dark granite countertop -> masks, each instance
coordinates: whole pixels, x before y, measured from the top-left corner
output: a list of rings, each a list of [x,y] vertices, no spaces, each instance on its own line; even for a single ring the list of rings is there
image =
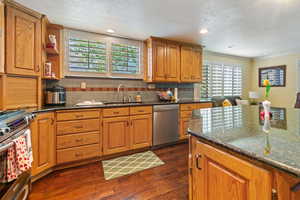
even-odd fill
[[[171,102],[155,101],[149,102],[135,103],[137,102],[125,103],[112,103],[100,105],[80,106],[73,105],[57,106],[45,106],[40,109],[33,111],[33,113],[37,113],[53,111],[64,110],[83,109],[102,108],[122,107],[135,106],[150,106],[157,105],[176,104],[181,104],[200,103],[204,103],[213,102],[209,99],[204,99],[200,100],[183,100]]]
[[[189,127],[188,131],[191,135],[196,136],[204,140],[231,150],[238,153],[294,175],[300,178],[300,109],[273,108],[272,110],[273,118],[271,122],[272,126],[271,131],[267,134],[262,131],[262,122],[259,117],[259,106],[235,106],[233,107],[203,109],[193,111],[193,116],[189,123]]]

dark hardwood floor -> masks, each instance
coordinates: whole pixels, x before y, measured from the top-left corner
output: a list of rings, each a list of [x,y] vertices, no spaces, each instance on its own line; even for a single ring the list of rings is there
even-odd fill
[[[165,162],[165,165],[143,171],[130,175],[125,176],[107,181],[104,179],[102,166],[100,162],[94,163],[79,167],[57,171],[35,182],[29,200],[114,200],[184,200],[188,199],[188,144],[181,144],[153,151]]]

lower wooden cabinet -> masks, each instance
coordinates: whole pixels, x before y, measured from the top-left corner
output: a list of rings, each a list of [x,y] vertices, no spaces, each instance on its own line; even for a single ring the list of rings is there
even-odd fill
[[[180,124],[179,135],[180,139],[187,139],[188,137],[187,128],[188,130],[188,125],[190,118],[181,118],[180,120]]]
[[[131,149],[136,149],[146,147],[148,147],[152,145],[152,115],[138,115],[136,116],[131,116],[130,119],[130,125],[131,145]]]
[[[103,154],[106,155],[117,153],[129,150],[130,148],[130,132],[129,121],[129,117],[115,117],[113,118],[107,118],[103,119]]]
[[[81,160],[95,157],[100,156],[100,145],[98,144],[95,144],[91,145],[87,145],[70,148],[59,150],[57,150],[57,162],[58,164]]]
[[[265,169],[252,164],[230,154],[198,141],[195,137],[192,137],[190,158],[190,199],[195,200],[227,200],[231,199],[240,200],[272,200],[272,173]]]
[[[188,137],[187,131],[188,127],[189,120],[191,119],[192,113],[193,110],[198,109],[206,108],[210,108],[212,107],[212,103],[196,103],[194,104],[182,104],[180,105],[179,128],[179,135],[180,139],[187,139]]]
[[[136,110],[140,110],[140,112],[130,112],[133,113],[143,113],[141,114],[137,114],[129,116],[119,117],[109,117],[103,118],[103,155],[108,155],[112,154],[140,148],[148,147],[152,145],[152,114],[142,114],[147,112],[153,108],[149,107],[141,107]],[[118,107],[116,110],[112,109],[111,108],[110,113],[117,112]],[[135,110],[133,107],[131,110]],[[105,116],[110,116],[109,114]]]
[[[36,118],[31,125],[32,139],[33,158],[34,158],[32,169],[32,175],[34,176],[54,166],[55,164],[55,138],[54,117],[54,113],[41,113],[43,114],[38,114]]]

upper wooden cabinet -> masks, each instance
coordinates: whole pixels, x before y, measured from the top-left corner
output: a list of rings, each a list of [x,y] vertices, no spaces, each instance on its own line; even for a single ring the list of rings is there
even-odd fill
[[[160,38],[152,37],[146,41],[146,47],[147,51],[144,52],[146,58],[144,63],[145,67],[145,73],[144,80],[148,82],[200,82],[202,78],[202,50],[201,46],[195,45],[191,45],[178,42],[174,41],[167,40]]]
[[[148,57],[147,58],[147,67],[145,79],[150,82],[180,82],[180,47],[179,43],[151,37],[147,42]]]
[[[181,46],[181,82],[200,82],[202,79],[202,49],[199,47],[188,46],[184,45],[186,46]]]
[[[55,165],[55,128],[54,121],[55,123],[54,114],[55,113],[48,113],[38,114],[36,118],[31,125],[32,137],[32,142],[33,156],[34,160],[32,168],[32,175],[34,176],[48,169],[49,169]]]
[[[8,4],[6,7],[6,72],[10,74],[39,76],[41,72],[41,16],[27,11],[30,9],[22,9],[17,6],[12,6]]]
[[[190,199],[197,200],[235,199],[236,200],[270,200],[272,197],[272,173],[265,169],[252,164],[211,146],[198,141],[196,138],[192,137],[190,159],[192,159],[190,163],[191,172],[190,179]]]
[[[5,16],[4,5],[0,0],[0,73],[4,73],[4,69],[5,51],[4,52],[5,48]]]

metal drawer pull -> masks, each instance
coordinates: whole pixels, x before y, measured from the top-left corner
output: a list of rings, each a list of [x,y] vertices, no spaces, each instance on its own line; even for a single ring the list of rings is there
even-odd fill
[[[138,110],[138,112],[144,112],[144,110]]]
[[[75,115],[76,118],[80,118],[85,116],[84,115]]]
[[[119,114],[119,112],[113,112],[113,114]]]
[[[202,169],[200,166],[199,159],[200,159],[203,157],[199,154],[197,154],[196,157],[196,168],[200,170]]]
[[[75,126],[73,127],[79,129],[82,128],[84,127],[82,125],[77,125],[79,126]]]
[[[79,139],[74,140],[77,142],[82,142],[83,140],[83,138]]]

